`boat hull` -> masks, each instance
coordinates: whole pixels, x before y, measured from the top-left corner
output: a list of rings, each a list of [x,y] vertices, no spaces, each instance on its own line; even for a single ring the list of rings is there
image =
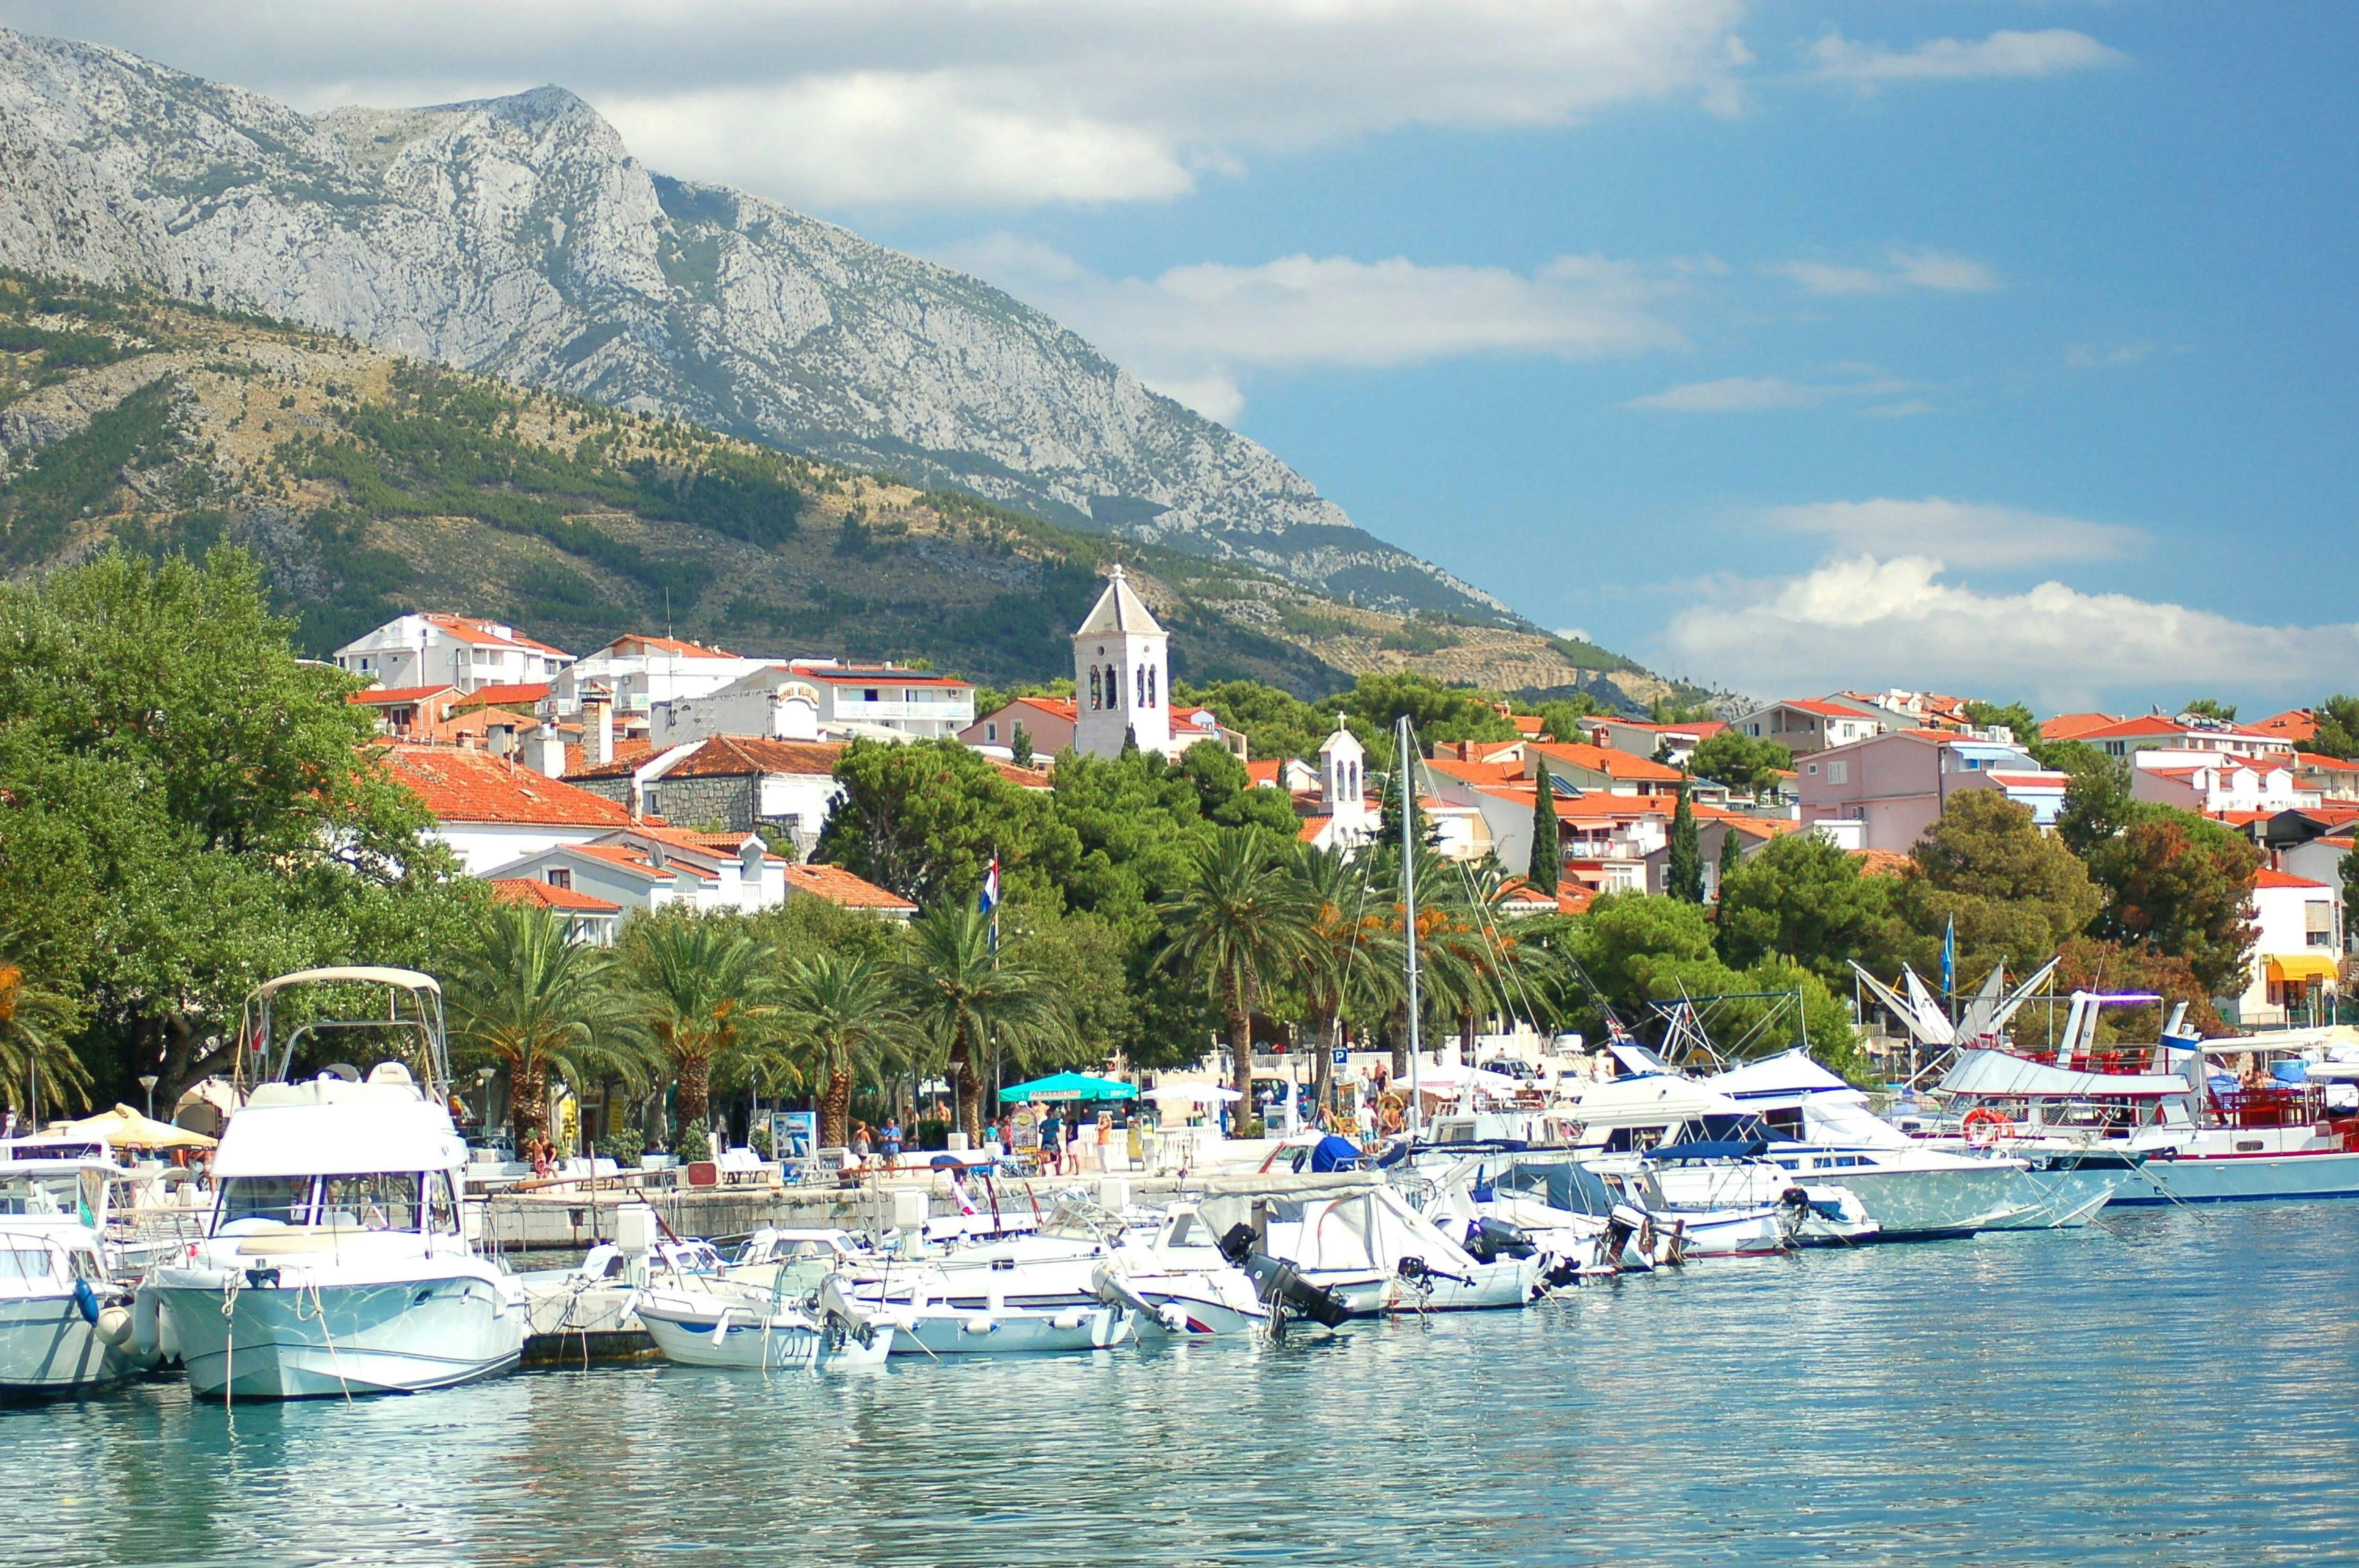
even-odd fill
[[[825,1369],[881,1364],[893,1349],[897,1335],[891,1325],[874,1325],[864,1344],[854,1334],[807,1323],[765,1323],[760,1313],[740,1309],[716,1336],[720,1314],[710,1307],[690,1307],[648,1297],[638,1303],[637,1316],[666,1359],[684,1365],[731,1369]]]
[[[137,1365],[125,1351],[101,1339],[71,1294],[0,1297],[0,1399],[37,1399],[69,1395],[103,1389],[131,1376]]]
[[[1048,1310],[969,1311],[956,1309],[915,1311],[897,1324],[891,1352],[897,1355],[1014,1355],[1087,1351],[1115,1346],[1133,1336],[1135,1314],[1121,1309],[1096,1305]]]
[[[187,1278],[191,1271],[162,1271],[151,1285],[197,1397],[282,1400],[429,1390],[506,1373],[517,1366],[527,1328],[527,1313],[492,1279],[472,1274],[364,1283],[243,1286],[231,1293],[216,1279]]]
[[[2125,1183],[2111,1200],[2116,1205],[2157,1206],[2165,1204],[2359,1197],[2359,1153],[2331,1150],[2317,1152],[2149,1158],[2132,1181]]]
[[[1815,1173],[1847,1187],[1865,1208],[1882,1240],[1921,1239],[1972,1234],[2018,1217],[2029,1200],[2018,1189],[2019,1165],[1995,1162],[1988,1165],[1923,1169],[1891,1169],[1864,1165]]]

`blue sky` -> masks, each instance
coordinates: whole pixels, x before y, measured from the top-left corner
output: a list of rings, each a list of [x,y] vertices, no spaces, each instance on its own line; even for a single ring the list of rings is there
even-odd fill
[[[2359,15],[2343,6],[2161,3],[1793,4],[1708,0],[1222,5],[724,4],[372,8],[0,4],[12,25],[101,38],[317,109],[343,102],[423,102],[559,81],[600,104],[656,168],[741,184],[987,276],[1064,319],[1152,382],[1265,442],[1378,535],[1438,561],[1549,627],[1576,628],[1673,672],[1767,695],[1884,683],[2137,708],[2211,691],[2259,708],[2359,686],[2353,515]]]

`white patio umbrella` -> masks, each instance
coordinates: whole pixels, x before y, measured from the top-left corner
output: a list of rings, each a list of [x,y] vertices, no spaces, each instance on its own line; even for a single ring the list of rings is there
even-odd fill
[[[1147,1092],[1147,1097],[1161,1104],[1201,1104],[1235,1101],[1242,1097],[1234,1089],[1212,1084],[1176,1084],[1159,1087]]]

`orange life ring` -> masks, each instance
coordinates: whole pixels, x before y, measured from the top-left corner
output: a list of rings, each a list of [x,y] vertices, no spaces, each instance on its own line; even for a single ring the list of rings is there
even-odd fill
[[[1984,1107],[1978,1107],[1967,1112],[1962,1121],[1966,1141],[1972,1147],[1987,1148],[1998,1141],[2013,1138],[2017,1130],[2011,1120],[2001,1113]]]

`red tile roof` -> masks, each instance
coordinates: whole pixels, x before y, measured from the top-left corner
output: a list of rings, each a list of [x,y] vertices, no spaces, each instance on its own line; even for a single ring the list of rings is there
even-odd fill
[[[1615,780],[1647,781],[1676,784],[1687,777],[1680,769],[1630,753],[1587,744],[1558,741],[1531,743],[1529,750],[1605,775]]]
[[[2313,709],[2298,708],[2279,713],[2255,722],[2252,728],[2256,730],[2299,742],[2314,740],[2317,727]]]
[[[1245,765],[1249,777],[1256,785],[1275,787],[1279,782],[1284,765],[1284,759],[1249,761]]]
[[[708,738],[667,771],[666,779],[694,777],[729,777],[765,773],[826,776],[832,774],[845,747],[841,742],[789,741],[750,736],[717,736]],[[570,776],[580,778],[614,778],[626,776],[647,762],[653,749],[640,741],[627,753],[619,745],[615,761],[604,766],[581,769]]]
[[[1482,784],[1506,784],[1529,782],[1521,762],[1485,762],[1436,757],[1427,760],[1424,766],[1434,773],[1465,783]]]
[[[1911,857],[1898,852],[1883,849],[1870,849],[1847,852],[1861,863],[1862,875],[1902,875],[1915,864]]]
[[[1078,702],[1072,698],[1063,698],[1043,696],[1027,696],[1015,698],[1007,706],[1027,705],[1069,722],[1078,722],[1079,712]]]
[[[1819,699],[1787,699],[1772,705],[1821,716],[1864,719],[1872,718],[1843,704]]]
[[[814,862],[787,866],[786,877],[789,893],[810,893],[845,907],[897,911],[915,914],[918,905],[837,866]]]
[[[1313,843],[1332,821],[1332,816],[1313,816],[1303,819],[1298,830],[1299,840],[1304,843]]]
[[[2132,717],[2082,732],[2072,738],[2083,740],[2124,740],[2159,736],[2189,736],[2223,737],[2248,741],[2280,741],[2285,738],[2232,725],[2198,727],[2158,715]]]
[[[636,634],[626,634],[614,640],[600,651],[624,656],[658,653],[693,658],[734,658],[738,656],[724,651],[670,637]]]
[[[458,688],[447,684],[442,685],[390,688],[379,687],[351,694],[347,700],[352,704],[385,707],[423,702],[432,697],[446,694],[456,695]]]
[[[573,913],[604,914],[619,914],[621,905],[573,889],[557,887],[543,880],[529,878],[498,878],[489,881],[495,896],[502,902],[528,903]]]
[[[2329,771],[2359,772],[2359,761],[2338,758],[2317,752],[2298,752],[2295,758],[2299,765]]]
[[[985,757],[986,762],[1005,779],[1027,789],[1046,791],[1053,787],[1053,773],[1046,768],[1020,768],[1011,762]]]
[[[2256,889],[2312,889],[2329,892],[2328,884],[2301,877],[2269,867],[2263,867],[2255,872],[2253,885]]]
[[[2105,728],[2122,721],[2115,716],[2093,712],[2060,714],[2040,721],[2038,725],[2040,738],[2051,741],[2078,739],[2093,730]]]
[[[461,641],[482,645],[520,647],[568,658],[566,652],[509,630],[503,633],[495,623],[477,619],[438,613],[426,613],[420,619]]]
[[[397,743],[386,747],[383,754],[391,774],[419,795],[433,816],[441,821],[526,824],[606,828],[630,826],[631,818],[623,805],[487,753],[457,747]]]
[[[715,873],[690,860],[667,858],[664,866],[657,867],[645,849],[631,844],[600,843],[567,846],[558,852],[585,856],[658,881],[666,881],[683,873],[706,881],[716,881]],[[647,831],[642,824],[638,831]]]
[[[534,705],[547,697],[550,690],[549,683],[510,683],[484,686],[462,697],[455,705],[459,708],[496,706]]]

